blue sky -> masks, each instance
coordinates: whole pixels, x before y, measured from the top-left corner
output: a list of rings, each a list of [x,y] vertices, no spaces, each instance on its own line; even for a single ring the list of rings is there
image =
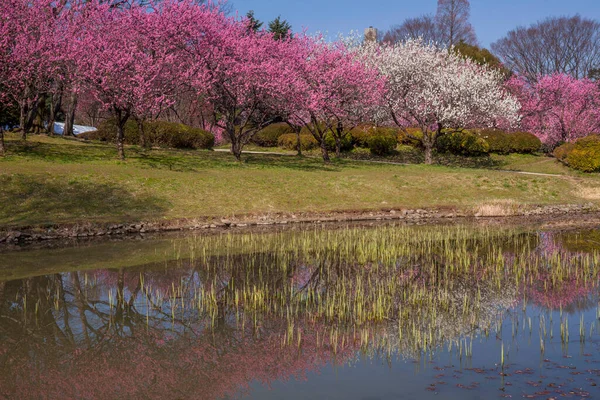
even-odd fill
[[[395,24],[402,22],[405,18],[418,16],[427,13],[435,13],[437,0],[301,0],[229,0],[240,14],[244,14],[249,10],[254,10],[257,18],[263,21],[269,21],[280,15],[291,23],[295,31],[307,28],[309,32],[326,31],[333,37],[338,33],[347,33],[352,30],[362,30],[371,25],[384,30]],[[583,16],[600,20],[600,0],[471,0],[471,22],[475,28],[480,44],[486,47],[518,25],[527,25],[550,16],[574,15],[578,13]]]

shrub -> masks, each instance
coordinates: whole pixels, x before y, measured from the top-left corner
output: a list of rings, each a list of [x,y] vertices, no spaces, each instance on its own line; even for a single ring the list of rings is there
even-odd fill
[[[423,133],[419,128],[415,128],[411,127],[412,128],[406,128],[403,130],[399,130],[397,134],[397,140],[399,144],[403,145],[407,145],[416,148],[423,148],[422,143],[420,139],[423,137]]]
[[[575,147],[575,143],[564,143],[555,149],[553,153],[554,157],[559,161],[567,165],[568,165],[568,161],[567,160],[570,153]]]
[[[97,130],[83,133],[78,136],[81,138],[91,140],[96,140],[106,142],[112,142],[116,141],[116,136],[117,128],[114,119],[108,119],[99,124]],[[137,124],[134,120],[128,120],[124,127],[125,142],[130,143],[134,142],[137,143],[139,134]]]
[[[570,167],[577,170],[585,172],[596,172],[600,171],[600,135],[589,135],[589,136],[579,139],[575,142],[573,149],[567,154],[567,162]]]
[[[477,132],[479,137],[487,141],[489,145],[489,152],[499,154],[524,153],[534,153],[540,150],[542,145],[541,141],[534,135],[530,133],[524,132],[507,133],[503,131],[494,129],[484,129]]]
[[[371,153],[375,155],[381,156],[391,154],[396,148],[398,144],[397,140],[397,136],[395,132],[384,131],[380,131],[375,133],[368,138],[368,146]]]
[[[394,128],[384,127],[378,127],[365,125],[365,126],[356,127],[350,131],[350,133],[354,146],[362,148],[369,148],[369,138],[373,136],[380,135],[391,135],[395,137],[398,135],[398,129]]]
[[[282,134],[278,139],[278,146],[285,149],[292,150],[297,150],[297,134]],[[318,147],[318,143],[312,134],[300,134],[301,150],[310,150],[314,149]]]
[[[489,144],[482,138],[469,131],[464,131],[460,132],[454,132],[445,134],[439,137],[437,141],[437,150],[442,153],[451,153],[456,155],[471,156],[478,156],[488,154],[489,150]]]
[[[479,131],[478,131],[477,135],[488,143],[489,147],[489,152],[499,154],[509,154],[511,150],[510,138],[507,133],[499,130],[491,129],[484,129]]]
[[[165,121],[144,122],[144,131],[148,145],[156,147],[184,148],[191,149],[211,149],[214,145],[214,138],[213,134],[200,129],[177,123],[173,123]],[[83,133],[80,137],[91,140],[110,141],[115,141],[117,128],[114,119],[109,119],[100,124],[96,131]],[[130,119],[125,125],[124,129],[125,143],[128,144],[141,145],[141,139],[137,123]]]
[[[538,152],[542,148],[542,143],[540,139],[536,136],[531,133],[525,132],[516,132],[507,134],[510,138],[511,148],[511,153],[529,154]]]
[[[208,149],[214,147],[214,136],[210,133],[198,128],[194,128],[183,124],[174,123],[163,121],[150,122],[145,130],[148,140],[151,145],[161,147],[183,148],[196,149]]]
[[[340,150],[344,152],[350,151],[354,148],[352,137],[348,132],[341,138],[341,146]],[[325,145],[328,151],[332,152],[336,150],[336,142],[333,133],[329,132],[325,136]]]
[[[350,135],[354,146],[361,148],[368,148],[368,139],[370,135],[370,131],[371,127],[365,126],[356,127],[350,131]]]
[[[294,133],[293,129],[286,123],[276,123],[268,126],[257,132],[252,139],[252,143],[253,143],[261,147],[275,147],[278,145],[278,141],[279,137],[285,134]]]
[[[341,151],[348,151],[352,150],[353,146],[353,140],[350,132],[347,132],[342,139],[341,146]],[[336,145],[335,138],[330,130],[325,135],[325,145],[328,151],[332,152],[336,150]],[[314,138],[314,137],[310,131],[307,127],[303,127],[301,131],[301,135],[309,135]],[[321,125],[321,129],[326,129],[322,123]]]

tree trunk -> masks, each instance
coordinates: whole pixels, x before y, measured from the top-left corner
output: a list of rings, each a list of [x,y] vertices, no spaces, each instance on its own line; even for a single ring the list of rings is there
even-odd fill
[[[237,135],[232,135],[230,136],[231,140],[231,151],[237,160],[241,162],[242,146],[241,139],[237,137],[235,136]]]
[[[124,129],[122,125],[118,123],[117,130],[117,148],[118,158],[121,160],[125,160],[124,149]]]
[[[126,123],[129,118],[130,114],[128,111],[124,113],[121,109],[115,108],[113,110],[115,119],[117,127],[117,148],[118,158],[121,160],[125,160],[124,147],[124,127]]]
[[[140,137],[140,146],[145,149],[149,148],[145,133],[143,120],[140,118],[136,118],[136,121],[138,126],[138,130]]]
[[[65,117],[65,121],[63,133],[63,136],[74,136],[74,121],[77,105],[77,94],[72,91],[69,104]]]
[[[430,165],[433,163],[433,145],[434,141],[432,140],[433,132],[431,132],[425,128],[421,128],[423,133],[422,140],[422,144],[424,148],[425,161],[424,159],[425,164]]]
[[[27,103],[24,99],[20,102],[20,106],[19,127],[20,127],[22,134],[22,140],[26,140],[27,138],[26,125],[26,116],[28,112],[28,108]]]
[[[4,157],[5,155],[5,151],[4,134],[4,130],[2,126],[0,126],[0,157]]]
[[[333,132],[333,128],[331,133],[334,133],[335,144],[336,146],[336,158],[340,159],[341,155],[341,152],[342,140],[345,135],[344,134],[344,127],[342,122],[338,121],[335,132]]]
[[[422,128],[423,136],[422,142],[425,150],[425,164],[429,165],[433,164],[433,150],[436,145],[437,139],[442,133],[442,128],[441,124],[437,124],[437,130],[432,132]]]
[[[424,143],[425,151],[425,164],[429,165],[433,164],[433,158],[432,154],[433,150],[433,146],[429,143]]]
[[[31,126],[33,134],[41,134],[47,132],[44,126],[44,115],[46,99],[46,95],[42,94],[37,101],[31,116]]]
[[[297,137],[297,156],[302,156],[302,148],[301,137],[300,132],[301,134],[301,129],[295,129]]]
[[[30,133],[35,123],[38,116],[38,111],[41,105],[44,100],[44,96],[42,95],[36,99],[33,103],[32,107],[27,106],[27,112],[25,116],[25,122],[23,134],[23,140],[26,140],[26,134]]]
[[[56,116],[60,109],[62,105],[62,92],[59,92],[52,95],[49,115],[48,126],[47,130],[49,135],[51,136],[55,134],[54,125],[56,121]]]
[[[326,147],[326,144],[324,135],[323,135],[320,141],[320,146],[323,159],[325,163],[329,163],[330,162],[330,158]]]

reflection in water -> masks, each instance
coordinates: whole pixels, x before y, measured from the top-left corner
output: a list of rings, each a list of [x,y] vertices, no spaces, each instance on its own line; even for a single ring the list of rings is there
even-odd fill
[[[449,384],[438,373],[420,393],[424,396],[442,391],[471,390],[488,385],[501,396],[508,396],[513,386],[507,379],[518,380],[521,374],[510,371],[516,347],[543,360],[557,352],[567,356],[575,338],[583,349],[596,344],[598,328],[598,249],[586,242],[586,234],[539,233],[496,228],[382,226],[378,227],[255,234],[235,234],[177,239],[144,255],[142,263],[116,263],[112,255],[102,269],[85,270],[86,259],[82,256],[81,267],[65,273],[53,250],[46,251],[57,266],[55,273],[0,282],[0,395],[10,398],[219,398],[253,394],[255,388],[291,378],[301,378],[328,365],[355,365],[359,359],[382,360],[390,365],[406,360],[419,360],[418,364],[433,366],[442,354],[467,367],[478,349],[485,355],[485,369],[470,369],[487,377],[482,382]],[[569,388],[557,387],[551,393],[580,396],[588,392],[569,394]],[[528,379],[523,379],[516,394],[521,395]],[[488,355],[485,350],[499,345],[501,350]]]

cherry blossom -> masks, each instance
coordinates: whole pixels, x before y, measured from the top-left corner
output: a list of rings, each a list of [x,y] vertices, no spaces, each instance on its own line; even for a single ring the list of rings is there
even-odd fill
[[[532,132],[551,148],[563,142],[570,142],[596,132],[600,129],[600,89],[596,83],[587,79],[577,79],[571,76],[563,74],[541,76],[535,83],[529,84],[523,77],[513,77],[506,84],[510,91],[518,97],[522,105],[522,127]]]

